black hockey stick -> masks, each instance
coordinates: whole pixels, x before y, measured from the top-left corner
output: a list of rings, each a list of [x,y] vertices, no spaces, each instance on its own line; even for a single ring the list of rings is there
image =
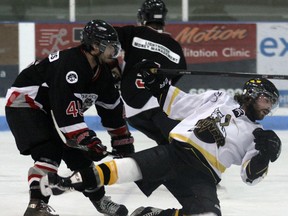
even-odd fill
[[[74,140],[73,139],[67,140],[65,136],[61,131],[56,121],[53,111],[51,109],[51,114],[53,121],[55,127],[57,132],[61,139],[66,145],[70,147],[79,149],[83,151],[89,151],[88,147],[81,145],[80,145]],[[118,158],[122,157],[120,156],[119,155],[112,152],[106,151],[104,153],[110,156],[116,157],[120,157]]]
[[[288,80],[288,75],[270,74],[262,74],[254,73],[238,72],[234,72],[214,71],[200,71],[194,70],[196,71],[191,71],[172,69],[157,69],[157,72],[162,74],[171,75],[200,75],[207,76],[205,75],[212,76],[230,77],[234,77],[253,78],[262,78],[271,79]]]

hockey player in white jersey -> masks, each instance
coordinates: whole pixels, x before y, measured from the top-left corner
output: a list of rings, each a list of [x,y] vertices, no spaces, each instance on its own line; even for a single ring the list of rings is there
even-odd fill
[[[220,203],[218,199],[216,185],[220,182],[222,173],[233,164],[241,166],[241,178],[247,185],[254,185],[260,182],[267,174],[269,162],[275,162],[281,153],[281,141],[273,130],[265,130],[257,121],[262,119],[267,115],[278,105],[279,93],[273,83],[266,79],[251,79],[244,84],[243,93],[238,95],[233,98],[223,91],[210,91],[197,95],[188,94],[173,86],[170,86],[165,77],[153,73],[147,68],[141,71],[146,86],[158,99],[160,105],[170,118],[181,120],[179,124],[170,131],[171,144],[167,145],[162,145],[133,154],[129,158],[117,159],[104,163],[92,168],[95,175],[94,181],[100,186],[109,184],[129,182],[135,181],[144,194],[148,196],[160,185],[164,183],[167,188],[182,205],[182,209],[159,209],[152,207],[140,207],[134,211],[133,216],[146,216],[150,215],[169,216],[179,215],[204,216],[221,216]],[[41,182],[43,193],[60,188],[64,191],[66,187],[72,187],[80,191],[88,187],[91,180],[85,178],[87,170],[81,170],[66,178],[62,178],[54,174],[49,174]],[[158,67],[151,62],[150,67]]]

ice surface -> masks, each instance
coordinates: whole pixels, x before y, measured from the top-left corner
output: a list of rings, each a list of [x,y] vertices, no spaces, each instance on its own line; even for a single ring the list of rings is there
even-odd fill
[[[282,153],[279,159],[274,163],[270,165],[268,176],[256,186],[249,186],[243,183],[240,177],[238,166],[233,166],[225,172],[218,192],[223,214],[223,216],[288,216],[288,131],[276,131],[282,141]],[[23,215],[29,199],[27,177],[28,169],[32,166],[33,162],[29,156],[23,156],[19,154],[12,136],[10,132],[0,132],[0,216],[19,216]],[[106,194],[112,197],[113,201],[125,204],[129,210],[130,213],[139,206],[153,206],[163,208],[181,207],[174,198],[168,193],[164,187],[161,187],[148,198],[143,195],[133,182],[127,184],[115,185],[106,187]],[[78,192],[74,192],[60,196],[55,196],[50,199],[50,205],[62,216],[91,216],[102,215],[97,212],[88,199]],[[133,132],[137,151],[154,146],[153,142],[142,134],[138,132]],[[103,143],[110,143],[109,137],[106,132],[98,132],[98,136],[102,139]],[[60,167],[60,171],[64,176],[68,172],[63,162]]]

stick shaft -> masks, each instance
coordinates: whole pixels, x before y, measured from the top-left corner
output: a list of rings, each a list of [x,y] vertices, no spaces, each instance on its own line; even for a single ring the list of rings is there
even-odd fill
[[[288,80],[288,75],[270,74],[265,74],[251,73],[237,72],[233,72],[213,71],[191,71],[172,69],[158,69],[158,72],[161,73],[169,75],[194,75],[213,76],[230,77],[234,77],[253,78],[262,78],[271,79]]]

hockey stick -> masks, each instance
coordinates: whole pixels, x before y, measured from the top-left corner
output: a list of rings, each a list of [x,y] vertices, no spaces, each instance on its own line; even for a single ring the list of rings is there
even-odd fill
[[[52,184],[54,179],[50,179],[49,175],[55,175],[50,173],[48,173],[40,179],[40,187],[41,193],[45,196],[58,195],[68,192],[76,191],[75,190],[74,188],[62,186],[57,184]],[[78,144],[75,139],[69,139],[67,140],[65,136],[61,131],[56,121],[53,111],[51,109],[51,114],[54,125],[57,132],[63,142],[69,147],[79,149],[83,151],[90,151],[87,146],[83,146]],[[106,151],[105,154],[115,157],[115,156],[118,157],[120,156],[111,152]]]
[[[70,147],[79,149],[83,151],[89,151],[89,149],[85,146],[80,145],[74,140],[73,139],[67,140],[65,136],[61,131],[56,121],[53,111],[51,109],[51,114],[55,128],[62,141],[68,146]],[[119,155],[112,153],[114,152],[105,151],[104,153],[110,156],[116,157],[120,157]]]
[[[230,77],[234,77],[253,78],[262,78],[271,79],[288,80],[288,75],[268,74],[249,73],[243,72],[234,72],[214,71],[191,71],[172,69],[157,69],[157,72],[161,74],[172,75],[200,75],[207,76],[205,75],[212,76]]]

